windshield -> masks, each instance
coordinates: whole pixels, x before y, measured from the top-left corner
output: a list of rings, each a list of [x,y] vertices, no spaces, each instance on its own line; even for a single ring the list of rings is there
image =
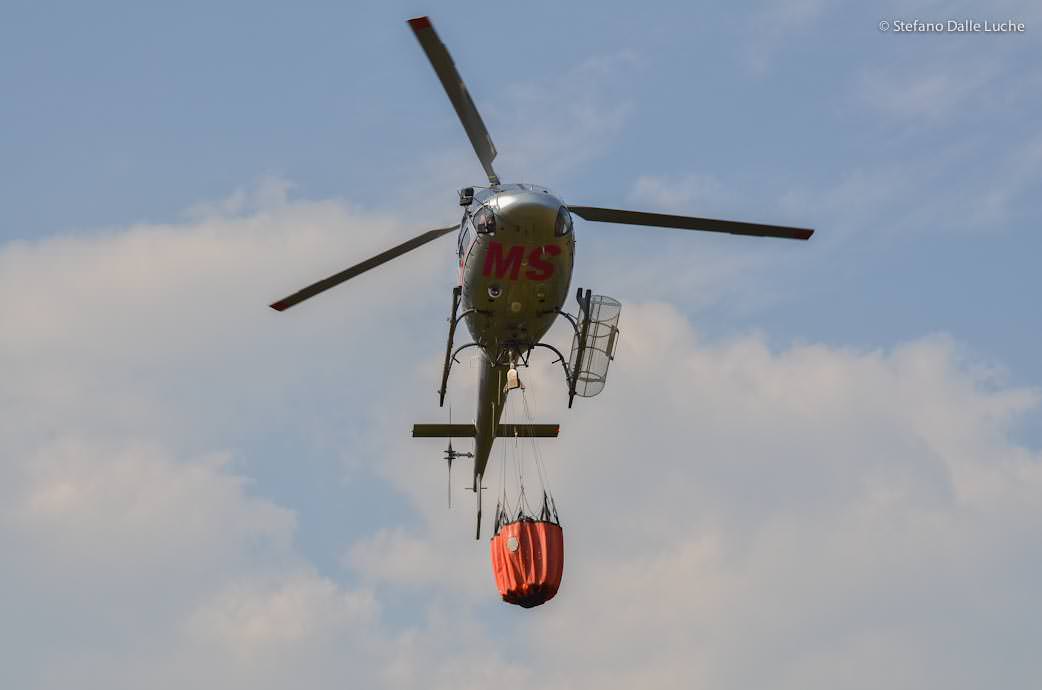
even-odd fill
[[[469,214],[465,214],[462,222],[458,240],[458,254],[462,260],[462,258],[469,244],[472,228],[472,226]]]

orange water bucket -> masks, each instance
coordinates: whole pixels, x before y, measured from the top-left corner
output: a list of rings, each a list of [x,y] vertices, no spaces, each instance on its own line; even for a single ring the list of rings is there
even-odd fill
[[[543,604],[555,596],[559,588],[563,573],[564,554],[563,547],[563,530],[557,523],[523,519],[502,525],[491,541],[491,555],[493,571],[500,594],[505,602],[529,608]]]

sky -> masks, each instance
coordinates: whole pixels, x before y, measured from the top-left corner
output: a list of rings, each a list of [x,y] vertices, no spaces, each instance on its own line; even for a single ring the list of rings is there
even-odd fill
[[[1038,687],[1042,560],[1042,332],[1037,315],[1042,190],[1042,11],[1032,3],[759,1],[731,9],[696,3],[297,3],[15,3],[0,23],[0,312],[0,686],[16,688],[479,688],[939,688]],[[466,459],[457,468],[450,512],[440,441],[409,438],[411,423],[449,421],[436,396],[455,271],[452,240],[438,241],[282,315],[269,302],[425,230],[458,222],[457,189],[483,180],[463,130],[404,20],[427,13],[450,50],[497,146],[500,178],[548,185],[567,202],[816,227],[807,244],[577,222],[574,284],[621,300],[621,341],[603,394],[568,408],[558,365],[537,355],[523,375],[538,421],[561,423],[561,437],[539,445],[564,523],[567,560],[559,596],[527,612],[498,601],[485,542],[474,542]],[[895,33],[895,21],[1023,21],[1024,33]],[[473,413],[475,366],[464,357],[448,388],[455,422]],[[559,323],[547,339],[565,348],[571,335]],[[503,448],[493,458],[489,492],[496,493]]]

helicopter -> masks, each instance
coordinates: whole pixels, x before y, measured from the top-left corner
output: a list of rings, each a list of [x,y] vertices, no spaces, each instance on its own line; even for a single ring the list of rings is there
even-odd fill
[[[448,51],[426,15],[406,20],[442,85],[474,149],[489,183],[458,190],[458,202],[464,214],[459,224],[432,229],[272,303],[270,307],[280,312],[443,236],[456,232],[459,281],[453,292],[448,336],[438,403],[443,408],[451,369],[461,351],[472,346],[481,352],[476,416],[473,424],[415,424],[412,436],[450,439],[445,455],[449,468],[457,457],[473,457],[472,488],[477,497],[477,525],[475,535],[480,540],[482,481],[495,439],[505,437],[556,438],[560,428],[558,424],[500,424],[509,391],[524,388],[519,372],[537,347],[554,352],[563,369],[571,408],[575,396],[590,397],[600,392],[617,343],[619,303],[581,288],[577,291],[578,315],[564,312],[575,261],[575,216],[587,221],[801,240],[810,239],[813,229],[568,204],[546,187],[525,183],[502,183],[492,165],[498,152]],[[575,335],[569,358],[542,339],[560,315],[571,323]],[[453,349],[459,322],[464,321],[473,341]],[[452,438],[474,438],[474,452],[458,452],[452,448]]]

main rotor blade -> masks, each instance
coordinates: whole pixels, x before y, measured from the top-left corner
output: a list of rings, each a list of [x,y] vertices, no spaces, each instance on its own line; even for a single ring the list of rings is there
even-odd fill
[[[429,60],[453,106],[492,185],[499,185],[499,180],[491,165],[497,152],[483,121],[464,84],[447,49],[436,33],[428,17],[424,16],[407,20]]]
[[[810,229],[684,216],[583,206],[568,206],[569,211],[586,220],[604,222],[726,233],[741,235],[807,240],[813,235],[814,230]]]
[[[270,307],[280,312],[322,292],[338,285],[362,273],[385,263],[442,236],[457,230],[461,226],[455,226],[430,230],[424,233],[342,271],[317,282],[270,305]]]

